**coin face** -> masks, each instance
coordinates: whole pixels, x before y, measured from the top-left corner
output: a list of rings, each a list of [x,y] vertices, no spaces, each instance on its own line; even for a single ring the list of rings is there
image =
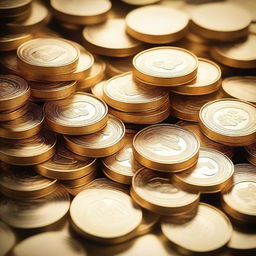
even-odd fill
[[[151,170],[146,168],[142,168],[133,176],[132,185],[133,197],[137,202],[136,198],[139,197],[141,200],[141,205],[149,210],[155,211],[161,214],[168,215],[180,213],[185,211],[196,207],[199,199],[199,193],[189,193],[181,190],[172,183],[171,177],[163,173],[157,172]],[[155,209],[151,206],[155,206]]]
[[[31,70],[41,72],[46,70],[42,68],[48,68],[47,71],[49,74],[54,73],[59,69],[59,73],[63,73],[71,71],[76,67],[80,53],[78,48],[72,44],[68,41],[63,39],[51,38],[38,38],[29,41],[21,45],[17,51],[18,60],[22,67],[26,67]]]
[[[107,113],[108,109],[106,104],[101,100],[97,98],[90,94],[84,93],[77,93],[67,98],[62,100],[56,101],[52,101],[45,103],[44,107],[44,111],[47,123],[54,131],[66,134],[70,134],[74,135],[79,134],[85,134],[94,132],[101,129],[106,125],[107,119]]]
[[[217,64],[209,60],[203,58],[199,58],[199,62],[197,74],[196,79],[191,82],[185,85],[181,85],[172,89],[172,91],[179,94],[190,95],[199,95],[208,94],[218,90],[221,85],[221,70]]]
[[[151,5],[135,9],[129,12],[125,19],[127,32],[132,36],[137,39],[145,42],[152,43],[160,44],[173,42],[178,40],[184,36],[188,25],[188,18],[186,14],[181,11],[158,5]],[[161,13],[161,15],[158,14]]]
[[[216,141],[232,144],[234,145],[239,144],[251,144],[255,138],[256,130],[256,112],[255,107],[249,104],[237,100],[229,99],[221,99],[212,102],[206,103],[201,109],[199,115],[200,121],[200,125],[204,133],[209,137],[214,137],[211,132],[218,134],[218,138],[216,138]],[[252,136],[251,140],[248,139],[249,136]]]
[[[138,112],[150,110],[155,108],[159,108],[163,102],[165,102],[168,97],[168,91],[160,88],[145,86],[147,85],[139,84],[133,80],[132,72],[129,72],[112,78],[107,81],[104,86],[103,97],[108,104],[113,107],[120,110],[125,111],[134,112]]]
[[[235,98],[251,102],[256,104],[256,76],[237,76],[233,77],[225,78],[222,83],[222,87],[225,92],[229,95]]]
[[[0,232],[1,238],[0,243],[1,251],[3,254],[3,255],[9,252],[13,246],[14,246],[16,242],[16,238],[15,234],[8,225],[1,221],[0,224]]]
[[[70,199],[68,193],[60,186],[52,193],[47,196],[43,197],[39,199],[23,200],[17,200],[4,197],[0,199],[0,213],[1,219],[11,226],[16,228],[20,228],[27,229],[44,227],[48,225],[52,224],[59,220],[68,212],[70,204]]]
[[[232,226],[228,218],[221,211],[214,207],[208,204],[200,203],[197,215],[192,219],[184,223],[179,223],[179,224],[168,222],[167,218],[161,222],[161,227],[162,231],[168,240],[185,249],[194,252],[204,252],[213,251],[222,247],[230,240],[232,232]],[[193,235],[195,231],[198,235]]]
[[[135,205],[130,196],[120,191],[106,188],[88,188],[78,194],[72,202],[70,210],[70,215],[73,222],[82,232],[94,237],[98,237],[107,239],[116,238],[127,235],[134,230],[142,222],[142,211],[139,206]]]
[[[175,175],[174,178],[174,183],[176,182],[177,186],[189,191],[196,192],[216,192],[221,190],[228,184],[232,183],[232,178],[234,171],[234,167],[232,161],[228,157],[221,153],[215,150],[204,148],[200,148],[198,161],[196,165],[193,170],[185,171]]]
[[[106,80],[104,80],[96,84],[92,87],[91,86],[91,90],[92,94],[98,98],[103,100],[103,91],[104,85],[106,82]]]
[[[189,168],[188,166],[194,165],[198,158],[199,142],[195,135],[187,130],[178,126],[174,125],[166,124],[157,124],[145,128],[136,134],[134,138],[133,143],[134,151],[136,160],[146,167],[156,170],[166,171],[168,172],[184,170]]]
[[[171,86],[178,85],[182,83],[188,82],[195,78],[196,74],[193,73],[196,72],[198,65],[198,61],[195,55],[186,50],[180,48],[172,47],[156,47],[141,52],[134,57],[133,61],[133,65],[136,72],[134,74],[138,79],[144,82],[149,83],[156,85],[167,86]]]

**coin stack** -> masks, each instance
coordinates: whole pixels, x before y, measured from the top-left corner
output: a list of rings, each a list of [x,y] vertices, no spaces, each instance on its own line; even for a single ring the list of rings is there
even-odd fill
[[[0,93],[0,249],[13,255],[130,255],[217,255],[221,256],[242,255],[250,256],[256,254],[256,214],[255,210],[256,168],[256,146],[255,34],[253,30],[256,20],[253,1],[244,0],[242,5],[238,0],[214,1],[204,3],[200,1],[136,0],[111,1],[107,0],[51,0],[46,3],[26,0],[4,2],[0,0],[1,26],[5,37],[0,39],[1,61]],[[17,40],[19,33],[29,34],[27,40]]]

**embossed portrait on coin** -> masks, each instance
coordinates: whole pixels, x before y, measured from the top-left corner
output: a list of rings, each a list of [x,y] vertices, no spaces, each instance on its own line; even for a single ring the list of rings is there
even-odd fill
[[[60,57],[60,56],[65,54],[65,52],[62,48],[55,46],[50,46],[52,47],[46,46],[41,46],[31,53],[32,56],[36,59],[42,62],[51,62],[55,60]]]
[[[88,104],[84,102],[76,102],[72,104],[72,108],[70,107],[63,109],[62,114],[65,117],[69,119],[73,119],[78,118],[80,117],[89,115]]]

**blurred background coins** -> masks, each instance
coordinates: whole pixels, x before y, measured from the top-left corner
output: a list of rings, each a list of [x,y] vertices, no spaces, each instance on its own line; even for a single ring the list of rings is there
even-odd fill
[[[102,129],[105,127],[108,119],[107,113],[108,111],[107,105],[101,100],[97,98],[90,94],[82,93],[76,93],[68,98],[62,100],[56,101],[50,101],[44,104],[44,111],[47,125],[54,131],[59,133],[72,135],[87,134],[93,133]]]
[[[134,153],[135,158],[141,165],[145,166],[154,170],[168,172],[178,172],[189,168],[196,164],[198,159],[199,146],[200,146],[199,142],[196,136],[191,132],[185,129],[175,125],[167,124],[157,124],[145,128],[138,132],[135,136],[133,141]]]
[[[125,19],[126,23],[126,29],[128,34],[137,39],[148,43],[157,44],[163,44],[173,42],[178,40],[185,36],[188,26],[188,18],[186,14],[178,10],[158,5],[152,5],[148,6],[142,7],[129,12]]]
[[[73,24],[80,24],[82,25],[95,24],[103,22],[107,19],[107,15],[111,8],[111,1],[105,0],[94,0],[93,2],[89,0],[76,0],[71,2],[67,0],[51,0],[50,2],[52,9],[53,7],[53,12],[56,18],[62,21],[67,22]]]
[[[34,36],[30,33],[17,33],[15,34],[7,34],[3,36],[1,36],[0,41],[0,52],[3,51],[11,51],[15,50],[22,44],[27,41],[31,40],[33,37]]]
[[[26,69],[30,72],[34,73],[33,72],[41,74],[58,74],[67,73],[72,71],[76,68],[78,61],[80,53],[79,49],[74,45],[68,41],[63,39],[51,38],[37,38],[23,44],[18,48],[17,53],[18,59],[18,63],[20,67]]]
[[[250,145],[246,146],[244,150],[245,150],[246,157],[248,161],[252,164],[256,166],[256,142]]]
[[[187,83],[194,79],[197,75],[198,61],[197,57],[192,53],[184,49],[173,47],[164,46],[160,47],[151,48],[141,52],[134,57],[133,62],[133,73],[136,79],[137,79],[143,83],[158,86],[175,86]]]
[[[240,101],[233,99],[222,99],[214,101],[205,104],[201,109],[199,115],[199,123],[202,130],[205,135],[211,139],[220,143],[232,146],[238,146],[249,145],[254,143],[256,139],[256,110],[254,106],[248,103]]]
[[[221,3],[210,3],[204,4],[195,8],[194,9],[191,14],[191,23],[193,31],[197,33],[203,37],[214,40],[225,41],[233,41],[240,38],[246,37],[248,34],[248,28],[252,18],[249,12],[241,7],[230,3],[220,2]]]
[[[84,43],[87,49],[88,49],[94,53],[106,56],[121,57],[125,57],[133,55],[137,53],[141,50],[143,46],[141,42],[129,36],[125,31],[125,21],[122,19],[109,19],[104,23],[95,25],[91,25],[84,28],[83,33]]]
[[[194,209],[198,206],[199,198],[199,193],[189,193],[181,190],[172,183],[172,179],[169,174],[162,173],[153,171],[149,169],[145,168],[141,168],[133,177],[132,183],[131,194],[132,198],[140,205],[145,208],[158,214],[163,215],[175,216],[183,214]]]

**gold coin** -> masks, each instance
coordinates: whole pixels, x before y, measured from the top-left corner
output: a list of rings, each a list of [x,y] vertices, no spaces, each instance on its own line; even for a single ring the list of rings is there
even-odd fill
[[[24,115],[28,112],[29,106],[30,105],[26,104],[14,110],[0,111],[0,122],[13,120],[20,117]]]
[[[11,75],[0,75],[0,85],[1,89],[0,94],[0,111],[16,109],[20,107],[25,104],[25,102],[29,99],[30,93],[30,89],[26,81],[22,78],[17,76]]]
[[[31,89],[31,96],[38,99],[43,100],[54,100],[63,99],[68,97],[73,93],[76,91],[76,81],[62,82],[51,82],[47,83],[43,82],[35,82],[29,81],[29,85]]]
[[[34,30],[43,25],[47,22],[47,20],[49,17],[49,13],[47,9],[44,5],[39,2],[35,1],[33,1],[31,6],[31,10],[30,14],[28,18],[22,21],[18,22],[14,22],[8,23],[6,24],[6,28],[10,31],[19,33],[25,31],[23,32],[27,32],[33,30]]]
[[[169,222],[167,219],[161,222],[161,229],[162,231],[169,241],[189,252],[200,253],[211,252],[219,249],[223,247],[227,244],[231,237],[232,233],[232,224],[223,212],[212,206],[204,203],[200,203],[197,215],[192,219],[184,223],[177,224]]]
[[[10,139],[25,139],[33,136],[37,134],[41,129],[44,120],[44,116],[41,107],[33,103],[29,103],[28,110],[24,115],[14,120],[9,121],[1,122],[0,127],[0,137]]]
[[[134,158],[133,156],[132,145],[133,133],[132,135],[128,135],[126,134],[124,138],[124,147],[122,148],[116,153],[103,159],[102,158],[103,170],[104,174],[111,179],[117,182],[125,184],[131,184],[132,178],[135,173],[142,167]]]
[[[256,166],[256,142],[252,144],[245,147],[245,152],[247,160],[252,164]]]
[[[132,180],[131,195],[135,202],[142,206],[144,208],[151,211],[161,215],[178,215],[184,213],[185,211],[193,209],[197,207],[199,200],[199,194],[193,193],[189,193],[181,190],[174,185],[173,185],[171,176],[169,174],[157,172],[146,168],[142,168],[134,175]]]
[[[114,240],[118,240],[132,232],[138,227],[142,220],[142,211],[140,207],[135,204],[130,196],[118,190],[106,187],[88,187],[88,188],[79,193],[73,200],[70,209],[70,213],[71,219],[75,227],[84,235],[97,241],[106,241],[110,242]]]
[[[205,104],[201,109],[199,115],[199,123],[202,130],[205,135],[209,138],[215,141],[226,145],[233,146],[243,146],[253,144],[256,139],[256,110],[254,106],[248,103],[233,99],[220,99]]]
[[[4,222],[0,221],[0,237],[1,235],[0,246],[2,255],[5,255],[12,249],[16,242],[16,236],[12,229],[7,225]]]
[[[224,65],[235,68],[247,69],[252,68],[252,69],[256,68],[256,35],[250,34],[246,39],[240,42],[236,42],[224,44],[220,44],[215,46],[211,49],[211,54],[214,59]]]
[[[195,135],[191,132],[185,129],[175,125],[167,124],[157,124],[145,128],[138,132],[135,136],[133,140],[134,154],[135,159],[142,165],[154,170],[166,172],[178,172],[189,168],[195,165],[198,159],[198,154],[200,145],[199,141]]]
[[[17,50],[18,61],[19,67],[29,71],[30,73],[39,74],[57,74],[70,73],[76,68],[78,61],[80,53],[79,49],[73,44],[67,40],[56,38],[37,38],[22,44]]]
[[[77,82],[77,91],[89,88],[103,80],[105,75],[104,73],[105,71],[106,65],[104,61],[98,57],[94,57],[94,62],[87,77],[85,79],[78,81]]]
[[[19,14],[26,10],[30,8],[32,0],[10,0],[6,1],[1,1],[0,4],[0,15],[7,16],[11,16]]]
[[[164,46],[165,47],[159,47],[151,48],[141,52],[134,57],[133,62],[133,73],[136,79],[144,83],[157,86],[175,86],[187,83],[194,79],[197,75],[198,61],[196,56],[192,53],[186,50],[181,48]]]
[[[172,115],[180,119],[193,122],[198,122],[199,120],[199,112],[202,106],[207,103],[211,101],[215,100],[221,97],[219,92],[212,92],[214,93],[203,95],[181,95],[173,93],[170,94],[170,99],[171,111]]]
[[[50,178],[62,180],[71,180],[75,179],[80,178],[88,174],[96,168],[96,159],[90,158],[84,158],[82,162],[82,160],[78,160],[73,157],[72,153],[63,146],[58,146],[57,151],[53,157],[47,161],[34,167],[40,175]]]
[[[109,113],[117,117],[127,124],[127,123],[134,124],[156,124],[162,122],[168,118],[170,114],[170,104],[168,99],[163,105],[163,106],[155,110],[153,110],[142,112],[124,112],[116,110],[112,108],[109,108]]]
[[[13,249],[13,254],[16,256],[20,256],[24,255],[29,256],[34,256],[35,254],[39,256],[48,255],[55,255],[62,254],[60,255],[79,256],[87,256],[84,246],[77,240],[70,236],[66,234],[64,234],[60,232],[45,232],[30,236],[18,243]]]
[[[228,156],[231,160],[233,158],[234,152],[233,147],[230,147],[226,145],[221,144],[209,139],[203,134],[198,123],[193,123],[184,121],[180,121],[175,124],[183,127],[192,132],[196,135],[200,142],[200,146],[203,147],[209,148],[220,151],[221,152]]]
[[[236,164],[234,167],[234,169],[233,184],[234,184],[245,181],[251,181],[256,182],[256,166],[253,165],[248,163],[244,163],[240,164]]]
[[[201,5],[193,9],[191,13],[191,20],[192,30],[194,31],[203,37],[214,40],[225,41],[233,41],[237,39],[242,38],[248,35],[248,27],[251,22],[251,18],[250,14],[245,9],[231,3],[223,2],[219,2],[215,3],[209,3]]]
[[[256,76],[237,76],[233,77],[229,77],[224,79],[222,83],[222,87],[225,92],[226,93],[232,97],[242,100],[243,100],[256,104]]]
[[[252,34],[256,35],[256,23],[251,23],[249,27],[249,31],[251,35]]]
[[[183,172],[176,174],[173,179],[176,186],[187,191],[193,192],[210,193],[216,193],[224,189],[227,185],[231,184],[233,180],[234,166],[231,160],[226,156],[220,152],[212,149],[200,148],[198,161],[195,167],[191,170],[187,170]]]
[[[201,95],[213,93],[219,89],[221,85],[221,70],[219,66],[215,63],[207,59],[202,58],[198,58],[199,62],[197,75],[195,79],[191,82],[190,83],[172,88],[172,91],[178,94],[191,95]]]
[[[103,100],[103,91],[104,85],[106,82],[106,80],[104,80],[100,82],[91,87],[91,93],[98,98]]]
[[[65,140],[66,140],[67,146],[71,151],[79,155],[91,157],[103,157],[111,155],[115,153],[120,149],[121,149],[124,144],[123,138],[125,133],[125,129],[124,125],[121,120],[113,116],[109,116],[106,126],[101,130],[92,134],[88,135],[74,136],[64,136]]]
[[[245,181],[247,180],[235,183],[226,190],[222,192],[222,196],[221,200],[222,206],[225,212],[233,218],[243,222],[255,223],[256,219],[256,207],[255,196],[254,196],[256,192],[256,181],[254,180],[248,181],[250,180]]]
[[[106,74],[110,77],[118,75],[120,75],[123,73],[129,72],[132,71],[132,58],[134,57],[127,57],[119,58],[109,57],[104,59],[106,63]]]
[[[26,139],[17,139],[19,140],[11,139],[0,139],[0,160],[7,163],[14,165],[33,165],[41,163],[51,158],[55,154],[56,135],[45,129],[42,129],[38,134]]]
[[[35,172],[29,167],[21,167],[9,165],[2,165],[2,170],[0,173],[0,191],[5,195],[9,197],[25,199],[26,198],[30,199],[43,197],[53,192],[57,188],[56,184],[57,180],[53,180],[45,178],[39,175]]]
[[[81,25],[95,24],[103,22],[107,19],[107,15],[111,8],[111,1],[105,0],[95,0],[92,2],[89,0],[75,0],[71,2],[68,0],[51,0],[50,2],[52,9],[53,7],[53,12],[56,18],[63,21],[74,24],[83,24]]]
[[[121,0],[122,2],[132,5],[146,5],[156,3],[160,1],[161,0]]]
[[[116,109],[121,111],[128,112],[138,112],[147,111],[159,108],[165,101],[169,98],[168,91],[163,88],[151,87],[146,85],[140,84],[133,80],[132,72],[128,72],[114,77],[110,79],[104,84],[103,93],[103,98],[107,104]]]
[[[108,109],[106,104],[101,100],[90,94],[84,93],[76,93],[65,99],[46,102],[44,105],[44,110],[46,122],[49,127],[54,131],[63,134],[75,135],[84,134],[88,134],[96,132],[102,129],[105,127],[108,119],[108,115],[107,113]]]
[[[140,51],[143,47],[142,43],[133,38],[126,34],[125,27],[125,21],[122,19],[108,19],[105,23],[94,25],[86,26],[83,32],[84,43],[87,49],[94,53],[106,56],[119,57],[125,57],[133,55]]]
[[[16,34],[7,34],[3,36],[0,37],[0,51],[9,51],[16,50],[19,46],[28,41],[32,39],[33,37],[33,35],[29,33],[18,33]]]
[[[182,11],[158,5],[151,5],[138,8],[129,12],[125,19],[126,23],[126,30],[128,34],[135,38],[139,40],[147,43],[158,44],[164,44],[173,42],[178,40],[185,36],[186,32],[188,28],[188,16]]]

